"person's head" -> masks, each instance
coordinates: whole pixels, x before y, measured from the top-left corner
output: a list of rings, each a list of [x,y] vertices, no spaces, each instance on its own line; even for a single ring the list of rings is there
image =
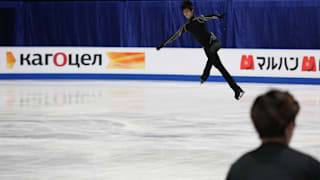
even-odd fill
[[[295,125],[295,119],[298,112],[300,108],[298,103],[293,97],[290,93],[276,90],[272,90],[256,98],[251,109],[251,118],[260,138],[264,142],[271,140],[278,139],[282,140],[283,143],[289,144],[292,136]]]
[[[194,7],[191,1],[189,0],[184,0],[181,4],[181,9],[184,15],[187,19],[190,19],[193,15],[194,11]]]

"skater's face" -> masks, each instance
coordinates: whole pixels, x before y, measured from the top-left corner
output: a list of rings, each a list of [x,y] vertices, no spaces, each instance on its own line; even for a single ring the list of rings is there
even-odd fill
[[[193,16],[194,9],[190,10],[191,9],[187,8],[183,10],[183,13],[186,18],[189,19]]]

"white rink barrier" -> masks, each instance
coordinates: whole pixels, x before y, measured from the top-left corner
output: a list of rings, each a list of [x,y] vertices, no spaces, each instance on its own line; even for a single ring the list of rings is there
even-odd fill
[[[199,81],[207,60],[204,51],[200,48],[164,48],[158,51],[154,48],[120,48],[98,47],[0,47],[0,79],[103,79],[126,80],[166,80]],[[240,82],[277,83],[310,84],[320,84],[320,50],[297,50],[253,49],[221,49],[219,52],[220,58],[225,67],[236,80]],[[213,67],[209,81],[224,81],[220,73]]]

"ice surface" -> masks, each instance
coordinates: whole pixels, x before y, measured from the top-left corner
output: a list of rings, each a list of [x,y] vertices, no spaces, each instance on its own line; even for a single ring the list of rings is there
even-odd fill
[[[297,149],[310,154],[320,160],[320,86],[302,85],[241,84],[246,93],[240,102],[234,100],[232,90],[224,83],[207,83],[201,86],[198,82],[104,81],[0,81],[0,179],[7,180],[184,180],[215,180],[224,179],[231,164],[242,154],[258,146],[259,141],[249,118],[249,111],[254,98],[258,95],[272,88],[277,88],[291,91],[301,104],[302,108],[297,120],[297,127],[291,146]]]

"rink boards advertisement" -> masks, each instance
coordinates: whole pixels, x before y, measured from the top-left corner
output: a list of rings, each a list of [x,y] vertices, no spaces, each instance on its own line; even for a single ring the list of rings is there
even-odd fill
[[[169,80],[198,81],[207,61],[204,50],[200,48],[164,48],[158,51],[154,48],[124,48],[94,47],[0,47],[0,79],[112,79],[135,80]],[[320,50],[287,50],[265,49],[221,49],[218,53],[223,64],[230,73],[237,81],[244,82],[256,82],[312,84],[320,84]],[[210,81],[224,81],[217,69],[212,68]]]

